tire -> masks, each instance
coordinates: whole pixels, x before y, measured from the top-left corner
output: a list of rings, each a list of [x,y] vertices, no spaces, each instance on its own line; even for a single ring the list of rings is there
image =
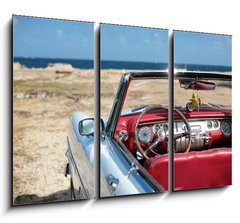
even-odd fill
[[[71,200],[75,200],[76,198],[74,191],[74,186],[73,185],[72,178],[70,178],[70,198]]]

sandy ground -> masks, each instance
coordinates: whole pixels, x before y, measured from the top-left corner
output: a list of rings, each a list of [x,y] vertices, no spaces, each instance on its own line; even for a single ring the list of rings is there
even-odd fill
[[[64,173],[67,160],[65,156],[66,146],[66,139],[70,117],[73,111],[82,111],[92,116],[94,112],[94,98],[93,100],[94,79],[92,70],[87,70],[73,69],[73,72],[58,73],[54,68],[40,69],[29,69],[19,66],[14,69],[13,116],[14,125],[13,140],[14,145],[13,152],[13,201],[14,205],[29,204],[43,202],[53,202],[70,200],[69,181],[69,177],[65,178]],[[108,115],[111,109],[121,75],[127,70],[102,70],[101,75],[101,116]],[[134,86],[133,91],[129,96],[130,106],[136,98],[138,100],[151,92],[150,102],[159,102],[165,106],[168,102],[168,83],[165,79],[164,81]],[[198,92],[204,102],[206,102],[213,97],[214,102],[226,106],[231,106],[231,88],[223,86],[219,86],[216,91],[206,92]],[[191,97],[192,91],[187,91],[180,89],[178,81],[175,81],[175,104],[186,104]],[[45,93],[44,97],[41,96],[41,92]],[[21,95],[25,95],[23,99]]]
[[[128,93],[125,101],[124,108],[128,108],[134,106],[143,104],[146,102],[154,104],[160,104],[164,106],[168,105],[168,80],[164,80],[155,80],[133,81],[130,85],[128,89]],[[127,72],[126,70],[103,70],[101,73],[101,81],[100,85],[101,91],[101,116],[105,116],[109,114],[111,110],[121,76],[123,74]],[[213,103],[222,106],[230,108],[231,106],[231,82],[215,81],[216,85],[216,89],[213,91],[198,91],[198,95],[201,99],[202,103]],[[191,90],[186,90],[180,87],[179,81],[175,79],[174,84],[174,105],[186,105],[186,103],[190,101],[193,91]]]
[[[168,105],[168,81],[162,79],[160,80],[150,80],[132,81],[128,89],[128,93],[123,108],[128,108],[148,103],[149,104],[157,104]],[[118,85],[122,75],[128,71],[125,70],[101,70],[101,81],[100,86],[101,90],[101,116],[105,116],[109,114],[111,110],[115,96],[117,91]],[[145,70],[143,71],[148,72],[152,70]]]
[[[100,100],[101,108],[101,117],[108,115],[110,113],[113,103],[117,90],[121,75],[127,72],[126,70],[103,70],[101,71],[100,88],[101,96]]]
[[[14,124],[13,135],[13,200],[14,205],[58,201],[70,200],[69,185],[69,178],[65,178],[64,173],[67,160],[65,156],[67,131],[71,113],[79,110],[91,115],[93,114],[93,70],[82,70],[74,69],[74,73],[57,73],[53,70],[43,69],[23,69],[14,70],[14,87],[13,98],[14,102],[13,109],[13,120]],[[15,98],[20,95],[30,93],[33,98]],[[38,97],[35,92],[47,92],[48,97]]]

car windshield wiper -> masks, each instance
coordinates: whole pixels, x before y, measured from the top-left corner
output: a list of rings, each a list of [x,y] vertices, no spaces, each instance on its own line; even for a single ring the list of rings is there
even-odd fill
[[[133,112],[135,112],[143,109],[149,106],[150,105],[142,105],[135,107],[130,110]]]

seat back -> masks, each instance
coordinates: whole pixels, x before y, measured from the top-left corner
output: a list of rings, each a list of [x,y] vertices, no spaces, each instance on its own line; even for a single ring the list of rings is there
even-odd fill
[[[213,187],[227,186],[232,184],[232,148],[219,148],[215,149],[201,151],[195,151],[187,153],[174,153],[174,190],[180,190],[195,189]],[[160,156],[160,155],[153,158],[150,158],[145,165],[151,175],[166,189],[168,188],[168,155]]]

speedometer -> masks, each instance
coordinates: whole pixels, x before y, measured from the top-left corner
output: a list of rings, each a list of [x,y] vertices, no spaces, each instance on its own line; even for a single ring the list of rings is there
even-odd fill
[[[150,142],[152,138],[152,133],[149,127],[145,126],[140,128],[138,133],[138,137],[141,143],[146,144]]]
[[[230,122],[229,122],[225,120],[224,120],[221,125],[221,130],[224,135],[229,136],[231,133],[231,126]]]

